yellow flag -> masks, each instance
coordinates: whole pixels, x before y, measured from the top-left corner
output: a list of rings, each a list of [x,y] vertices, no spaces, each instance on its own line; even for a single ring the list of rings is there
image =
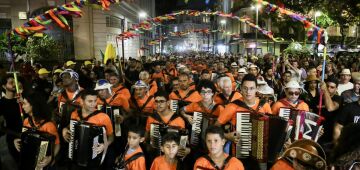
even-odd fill
[[[104,64],[106,64],[107,60],[110,59],[115,59],[116,53],[116,51],[114,47],[111,43],[108,43],[106,48],[104,58]]]

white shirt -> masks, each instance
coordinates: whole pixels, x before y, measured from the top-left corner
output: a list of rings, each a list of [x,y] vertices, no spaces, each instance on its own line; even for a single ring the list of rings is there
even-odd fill
[[[341,95],[341,93],[347,90],[352,89],[353,89],[354,86],[353,83],[349,82],[346,84],[339,84],[337,90],[338,94]]]

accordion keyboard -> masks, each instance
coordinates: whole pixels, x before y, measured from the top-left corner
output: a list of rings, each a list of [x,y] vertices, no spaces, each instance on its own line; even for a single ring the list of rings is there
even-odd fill
[[[150,133],[150,139],[151,145],[155,148],[160,148],[161,144],[161,138],[160,129],[160,125],[158,124],[151,124]]]
[[[178,101],[176,100],[170,100],[170,104],[171,102],[170,107],[170,108],[173,112],[177,112],[178,106]]]
[[[252,125],[251,120],[250,113],[237,113],[236,122],[236,131],[239,135],[240,133],[240,140],[236,145],[236,157],[239,158],[245,158],[250,156],[251,149],[251,145]]]
[[[280,108],[279,113],[279,117],[282,117],[286,119],[284,120],[289,120],[291,111],[291,109],[287,108]]]
[[[202,113],[198,112],[194,112],[193,118],[193,122],[192,127],[191,138],[189,139],[191,139],[190,143],[193,145],[197,145],[199,143],[201,132],[201,125],[203,117]]]
[[[68,156],[71,160],[73,158],[73,154],[74,148],[73,149],[74,143],[75,127],[75,125],[77,122],[78,121],[70,120],[70,136],[69,147],[69,151]]]

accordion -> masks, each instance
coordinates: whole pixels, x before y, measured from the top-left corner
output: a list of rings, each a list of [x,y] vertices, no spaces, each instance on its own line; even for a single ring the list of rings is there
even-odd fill
[[[177,112],[178,110],[178,100],[170,100],[170,108],[173,112]]]
[[[53,156],[52,152],[55,145],[55,136],[45,132],[42,132],[34,130],[26,130],[28,131],[24,131],[21,135],[21,142],[20,163],[20,169],[30,169],[41,170],[42,168],[37,167],[37,165],[41,160],[47,156]]]
[[[249,113],[237,113],[237,119],[236,130],[240,135],[240,141],[236,145],[236,158],[245,158],[252,157],[260,162],[271,162],[276,160],[277,156],[280,152],[285,141],[286,137],[287,122],[285,119],[275,116],[271,115],[253,114]]]
[[[186,143],[188,139],[188,133],[186,129],[182,129],[178,127],[170,126],[163,124],[155,123],[153,123],[149,126],[151,126],[150,131],[150,145],[154,148],[159,150],[160,153],[160,148],[162,144],[161,139],[162,141],[162,137],[168,133],[177,133],[180,137],[180,146],[182,146],[186,147]]]
[[[121,123],[120,123],[116,120],[121,116],[119,115],[123,115],[123,113],[121,107],[111,106],[106,106],[104,109],[103,106],[98,106],[98,110],[102,110],[103,111],[108,115],[111,120],[112,124],[114,128],[114,134],[116,137],[120,137],[121,135]]]
[[[96,167],[100,165],[103,161],[105,157],[106,151],[106,147],[103,152],[98,154],[92,149],[100,143],[107,143],[107,138],[105,128],[88,123],[71,120],[70,123],[70,135],[69,150],[68,157],[78,165],[84,167],[89,166]]]
[[[205,131],[209,125],[213,125],[216,121],[218,119],[214,116],[205,114],[198,112],[194,112],[193,117],[193,123],[191,128],[190,143],[192,146],[196,146],[200,143],[201,139],[203,141],[205,141]]]
[[[289,126],[292,126],[291,131],[289,131],[288,136],[287,138],[291,138],[292,140],[307,139],[312,140],[316,142],[319,138],[319,134],[322,127],[321,123],[322,119],[320,116],[314,113],[304,111],[300,110],[296,110],[287,108],[280,108],[279,115],[280,117],[284,117],[288,122]]]

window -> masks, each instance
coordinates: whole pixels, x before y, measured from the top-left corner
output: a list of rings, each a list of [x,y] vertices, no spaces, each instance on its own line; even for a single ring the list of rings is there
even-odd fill
[[[106,16],[106,26],[108,27],[121,28],[121,23],[122,19],[114,16]]]

